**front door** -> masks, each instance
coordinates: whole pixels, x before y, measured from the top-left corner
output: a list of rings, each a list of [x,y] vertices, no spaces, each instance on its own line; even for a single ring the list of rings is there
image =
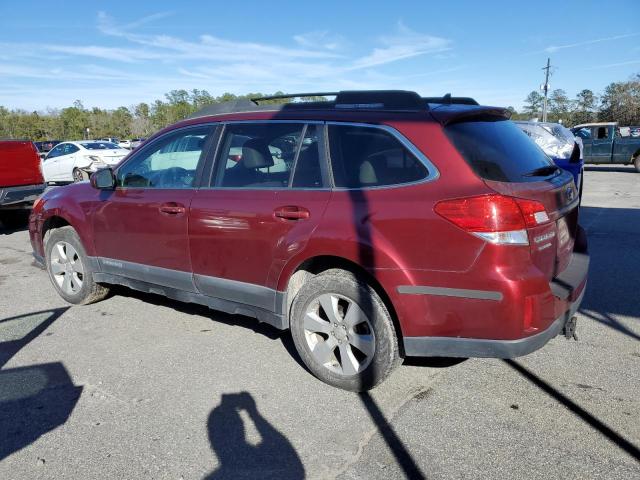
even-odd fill
[[[592,136],[591,154],[593,163],[610,163],[612,160],[613,136],[614,128],[607,125],[602,126],[595,126],[592,130],[593,135]]]
[[[322,216],[331,196],[322,141],[323,126],[319,124],[257,122],[226,125],[219,147],[211,186],[197,191],[191,204],[190,219],[190,244],[195,283],[202,293],[278,313],[277,285],[280,274],[287,262],[303,250]]]
[[[188,212],[194,193],[198,169],[206,155],[205,144],[212,130],[212,126],[200,126],[179,130],[165,135],[149,143],[126,161],[116,172],[117,188],[111,192],[103,192],[103,203],[97,207],[94,216],[94,240],[101,267],[104,272],[184,290],[193,291],[188,235]]]

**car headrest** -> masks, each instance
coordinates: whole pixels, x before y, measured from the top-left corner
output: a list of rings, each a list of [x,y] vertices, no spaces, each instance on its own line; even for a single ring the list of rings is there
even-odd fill
[[[255,138],[246,141],[242,148],[242,164],[245,168],[252,169],[270,167],[274,165],[274,162],[266,142],[260,138]]]
[[[359,172],[359,183],[364,186],[365,185],[375,185],[378,181],[376,173],[374,168],[372,164],[367,159],[360,165]]]

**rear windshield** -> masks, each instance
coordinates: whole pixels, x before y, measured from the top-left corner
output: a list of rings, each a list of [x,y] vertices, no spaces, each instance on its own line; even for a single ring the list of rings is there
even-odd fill
[[[483,179],[507,182],[516,182],[539,181],[540,177],[544,177],[557,174],[553,169],[543,168],[554,164],[534,142],[512,122],[504,119],[498,120],[487,119],[486,121],[475,121],[455,123],[450,125],[445,128],[446,133],[457,149],[478,175]],[[541,173],[531,175],[539,168]]]
[[[85,148],[91,150],[116,149],[121,148],[117,145],[113,143],[107,142],[92,142],[90,143],[82,143],[81,145]]]

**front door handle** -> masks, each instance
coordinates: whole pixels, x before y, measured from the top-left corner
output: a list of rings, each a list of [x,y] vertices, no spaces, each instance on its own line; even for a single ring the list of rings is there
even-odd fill
[[[164,214],[171,215],[177,215],[184,214],[186,210],[184,206],[178,203],[174,202],[168,202],[163,204],[159,207],[159,211]]]
[[[278,208],[274,210],[274,217],[278,219],[289,220],[304,220],[310,218],[310,212],[306,208],[295,206],[284,206]]]

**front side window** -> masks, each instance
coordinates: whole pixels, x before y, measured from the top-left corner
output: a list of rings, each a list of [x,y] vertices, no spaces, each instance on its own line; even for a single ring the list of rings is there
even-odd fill
[[[58,145],[52,149],[48,154],[46,158],[47,160],[53,158],[60,156],[61,156],[64,149],[65,145]]]
[[[217,173],[215,186],[220,187],[251,188],[277,188],[322,186],[322,177],[319,164],[319,127],[312,125],[307,127],[301,123],[241,123],[226,125],[217,160]],[[292,177],[295,168],[296,174]]]
[[[392,134],[380,128],[348,125],[329,125],[328,129],[331,163],[335,186],[342,188],[359,188],[405,184],[425,179],[429,173],[425,165]]]
[[[160,188],[181,189],[193,187],[197,168],[201,158],[207,136],[211,133],[211,126],[204,126],[186,130],[182,130],[165,136],[149,144],[134,157],[120,168],[117,173],[117,183],[118,187],[143,188]]]

